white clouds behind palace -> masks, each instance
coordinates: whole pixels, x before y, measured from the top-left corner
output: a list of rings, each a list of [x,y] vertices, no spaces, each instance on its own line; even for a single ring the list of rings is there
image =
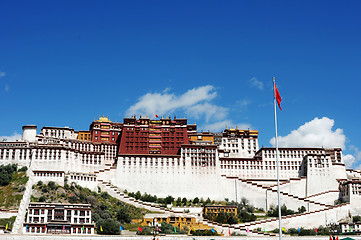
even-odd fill
[[[278,143],[279,147],[305,147],[342,148],[344,151],[346,148],[346,137],[342,129],[338,128],[335,130],[331,129],[334,127],[335,120],[326,117],[320,118],[316,118],[304,124],[297,129],[292,131],[286,136],[278,136]],[[347,167],[350,167],[356,163],[356,162],[361,160],[361,155],[357,148],[351,145],[349,149],[355,152],[355,156],[350,154],[344,155],[344,161]],[[270,141],[271,145],[275,146],[275,138],[273,137]]]
[[[136,103],[129,108],[126,112],[127,115],[131,115],[135,114],[142,115],[149,115],[154,116],[154,114],[161,115],[165,115],[177,113],[181,113],[186,114],[202,122],[200,125],[204,130],[217,131],[223,130],[226,126],[234,126],[250,128],[250,124],[244,123],[234,123],[232,120],[228,119],[229,109],[226,107],[217,105],[212,102],[217,96],[217,92],[214,86],[210,85],[200,86],[201,87],[191,89],[179,95],[172,93],[167,89],[160,93],[148,93],[140,97]]]

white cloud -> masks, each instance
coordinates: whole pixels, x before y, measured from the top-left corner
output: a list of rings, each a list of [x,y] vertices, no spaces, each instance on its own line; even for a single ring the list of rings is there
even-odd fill
[[[8,92],[10,88],[9,85],[6,84],[4,89],[5,89],[6,92]]]
[[[353,155],[349,154],[343,157],[344,160],[347,167],[352,167],[350,166],[358,164],[359,165],[355,167],[358,169],[361,169],[360,160],[361,162],[361,152],[358,148],[353,145],[352,144],[349,148],[350,150],[354,152],[354,154]],[[346,160],[350,162],[350,164],[348,165],[346,164]],[[347,157],[345,161],[345,158],[347,156],[349,157]]]
[[[345,145],[346,137],[344,134],[342,129],[337,129],[333,131],[332,129],[334,125],[334,120],[324,117],[320,119],[316,118],[308,122],[301,126],[296,130],[291,131],[291,133],[286,136],[278,136],[278,143],[279,147],[319,147],[330,148],[339,147],[345,150]],[[270,143],[275,147],[275,138],[271,138]]]
[[[0,78],[6,76],[6,73],[4,72],[0,72]]]
[[[343,156],[343,160],[347,168],[349,168],[356,162],[356,158],[352,155],[350,154],[345,155]]]
[[[179,95],[171,92],[171,89],[167,88],[159,93],[148,93],[140,97],[137,102],[126,111],[126,115],[147,115],[154,116],[154,114],[161,115],[165,115],[182,112],[189,117],[193,118],[202,122],[200,129],[209,130],[213,131],[223,130],[226,125],[229,126],[235,127],[235,125],[232,121],[227,119],[229,111],[227,107],[220,106],[211,102],[217,97],[217,93],[214,87],[210,85],[207,85],[191,89]],[[251,126],[247,124],[238,124],[239,128]],[[247,102],[243,104],[247,104]]]
[[[202,117],[203,115],[205,118],[206,122],[208,122],[213,119],[218,120],[226,118],[228,113],[228,109],[227,108],[211,104],[207,102],[206,103],[198,104],[191,106],[186,110],[189,114],[189,115],[194,117],[198,119]]]
[[[205,115],[208,120],[213,116],[217,115],[216,108],[222,116],[226,115],[226,108],[220,107],[210,103],[217,95],[214,87],[210,85],[207,85],[196,88],[191,89],[181,95],[177,95],[173,93],[169,93],[170,89],[166,89],[161,93],[148,93],[139,98],[137,103],[131,106],[126,112],[127,115],[138,114],[145,115],[149,114],[152,115],[156,114],[160,115],[173,113],[177,110],[181,110],[187,112],[197,118],[202,117],[200,116]]]
[[[263,82],[259,81],[256,77],[252,77],[249,81],[250,86],[257,88],[260,90],[263,90],[264,89],[264,85]]]
[[[21,140],[22,139],[22,135],[15,132],[13,135],[9,136],[0,136],[0,141],[14,142],[18,140]]]
[[[247,99],[242,99],[244,100],[240,100],[236,102],[237,105],[242,108],[246,108],[251,102],[251,101]]]

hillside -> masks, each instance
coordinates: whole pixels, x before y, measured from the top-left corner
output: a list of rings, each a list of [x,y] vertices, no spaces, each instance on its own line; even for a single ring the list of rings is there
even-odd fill
[[[13,210],[17,210],[24,193],[25,189],[25,185],[28,180],[26,173],[27,167],[17,170],[17,165],[13,164],[13,165],[0,166],[0,205],[0,209]]]
[[[28,181],[28,177],[26,176],[26,172],[27,168],[25,167],[18,169],[16,164],[0,166],[0,210],[18,210],[21,201],[25,190],[25,185]],[[15,216],[8,218],[0,218],[0,226],[5,226],[7,225],[9,229],[11,229],[15,220]]]

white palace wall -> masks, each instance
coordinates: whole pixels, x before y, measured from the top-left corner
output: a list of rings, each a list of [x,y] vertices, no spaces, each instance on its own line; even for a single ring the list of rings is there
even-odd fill
[[[169,195],[174,197],[199,198],[223,199],[224,195],[222,191],[218,170],[215,166],[191,166],[190,161],[176,156],[170,157],[125,157],[119,156],[116,172],[116,178],[113,183],[121,189],[125,189],[130,192],[134,192],[139,191],[143,193],[145,192],[160,197],[165,197]]]

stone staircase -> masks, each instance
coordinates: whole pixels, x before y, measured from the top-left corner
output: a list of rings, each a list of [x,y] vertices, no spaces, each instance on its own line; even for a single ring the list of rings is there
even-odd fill
[[[331,207],[332,205],[322,203],[311,200],[309,200],[305,198],[296,196],[282,191],[280,191],[280,194],[284,196],[292,198],[303,202],[307,204],[308,203],[309,203],[320,206],[321,207]],[[274,189],[269,189],[269,191],[271,191],[275,193],[279,192],[278,191]]]
[[[234,228],[239,228],[243,229],[248,227],[249,229],[264,228],[271,230],[275,228],[271,227],[270,227],[266,225],[278,226],[275,224],[268,224],[271,223],[277,223],[278,225],[278,217],[276,218],[270,218],[268,219],[251,222],[234,225],[236,227]],[[340,209],[346,206],[349,206],[349,203],[346,203],[342,204],[328,207],[323,209],[317,210],[312,211],[300,214],[296,214],[285,216],[282,217],[282,222],[286,221],[287,220],[295,220],[299,217],[306,216],[314,215],[318,213],[325,213],[329,211],[331,211],[335,209]],[[315,227],[318,227],[319,223],[318,221]]]
[[[325,208],[333,206],[331,205],[322,203],[311,200],[301,197],[296,196],[292,194],[290,194],[286,192],[280,191],[280,194],[283,196],[291,198],[302,202],[306,204],[313,204],[320,207],[321,208]],[[274,185],[269,187],[264,186],[260,184],[253,182],[249,180],[238,178],[238,180],[249,185],[262,189],[268,191],[272,192],[277,194],[277,189],[274,189]],[[286,184],[290,182],[291,181],[286,181],[281,184]],[[300,179],[302,178],[298,179],[296,180],[302,180]]]
[[[106,182],[100,179],[98,179],[98,184],[102,191],[106,191],[110,195],[113,197],[117,198],[119,200],[132,205],[139,208],[143,208],[153,212],[171,213],[175,214],[180,213],[184,213],[182,212],[177,212],[173,210],[166,208],[162,207],[158,204],[154,203],[144,202],[140,200],[136,200],[135,198],[131,197],[124,193],[117,187],[113,185],[109,182]]]
[[[316,197],[319,196],[333,192],[339,192],[339,190],[327,190],[329,191],[322,192],[312,195],[305,197],[305,199],[310,198]]]
[[[300,181],[304,179],[306,179],[306,177],[301,177],[297,178],[290,178],[290,179],[286,181],[280,182],[280,186],[284,186],[288,184],[292,183],[296,181]],[[269,188],[276,188],[277,190],[277,184],[276,184],[269,186]]]
[[[32,194],[33,178],[33,173],[32,168],[27,170],[27,175],[29,178],[26,184],[25,189],[22,200],[21,200],[17,215],[12,229],[12,234],[22,234],[23,232],[23,224],[25,220],[25,217],[28,206],[30,202],[30,198]]]
[[[106,163],[104,169],[95,170],[94,173],[95,174],[97,175],[97,178],[108,178],[110,177],[105,175],[109,174],[112,174],[113,171],[114,173],[117,167],[117,165],[115,164],[111,164],[107,163],[107,165]]]

